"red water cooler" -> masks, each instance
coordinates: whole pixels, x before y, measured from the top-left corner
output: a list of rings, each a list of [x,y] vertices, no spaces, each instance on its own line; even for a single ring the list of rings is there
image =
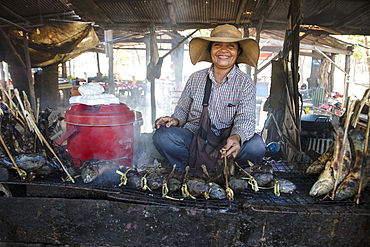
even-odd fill
[[[116,163],[131,167],[133,163],[134,149],[135,117],[135,112],[122,102],[118,104],[102,105],[96,105],[74,104],[66,111],[65,116],[66,128],[67,132],[72,133],[67,141],[68,151],[73,158],[77,158],[83,161],[93,158],[107,160],[117,160]]]

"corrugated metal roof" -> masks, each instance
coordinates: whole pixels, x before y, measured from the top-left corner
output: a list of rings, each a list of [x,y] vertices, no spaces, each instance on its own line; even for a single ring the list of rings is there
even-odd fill
[[[4,18],[0,22],[0,26],[9,25],[6,20],[13,22],[26,28],[29,25],[38,25],[50,18],[66,20],[73,20],[75,12],[84,21],[90,21],[95,23],[99,34],[105,29],[113,29],[117,36],[126,33],[144,33],[149,31],[149,26],[153,23],[157,30],[181,30],[199,28],[212,28],[219,24],[227,23],[234,24],[240,27],[246,26],[253,29],[262,24],[262,31],[286,30],[288,22],[287,18],[290,4],[290,0],[15,0],[2,0],[0,4],[0,17]],[[370,35],[370,0],[301,0],[302,25],[317,25],[337,34]],[[22,18],[28,19],[28,24]]]

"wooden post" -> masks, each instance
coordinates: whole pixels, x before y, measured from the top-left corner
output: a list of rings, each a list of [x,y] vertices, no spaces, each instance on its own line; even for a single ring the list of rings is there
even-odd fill
[[[6,86],[6,81],[3,65],[3,61],[0,61],[0,75],[2,90],[2,99],[5,100],[8,98],[3,94],[5,94]]]
[[[97,59],[97,71],[98,69],[97,78],[98,80],[101,79],[102,76],[100,66],[99,53],[98,52],[96,53]]]
[[[108,57],[109,61],[108,60],[109,66],[108,70],[109,86],[109,93],[114,94],[115,94],[115,87],[113,69],[113,61],[114,57],[113,56],[113,43],[111,42],[106,42],[106,48],[105,53],[106,51],[106,56]],[[111,41],[113,38],[113,30],[106,30],[104,31],[105,41]]]
[[[173,55],[171,55],[171,60],[172,60],[174,64],[175,77],[176,87],[175,85],[176,90],[180,90],[180,84],[182,87],[182,80],[183,66],[184,48],[184,44],[180,45],[178,49],[174,51]],[[175,48],[173,47],[177,45],[173,43],[172,43],[172,48]],[[177,42],[179,42],[178,38],[174,40]]]
[[[347,108],[349,102],[348,101],[348,95],[349,81],[350,65],[350,61],[351,55],[346,55],[345,60],[345,70],[344,83],[344,87],[343,104],[343,108]]]
[[[59,64],[55,63],[54,64],[41,68],[43,69],[41,78],[41,82],[38,82],[40,87],[42,91],[40,103],[40,107],[41,109],[45,109],[46,107],[50,107],[53,109],[58,109],[59,97],[58,71],[58,65]]]
[[[64,62],[60,65],[62,65],[62,78],[67,78],[68,77],[67,74],[66,62]]]
[[[244,38],[246,38],[250,36],[249,29],[249,25],[244,25]],[[250,65],[246,65],[246,72],[250,77],[251,75],[251,67]],[[256,75],[257,73],[257,69],[255,73]],[[256,80],[255,83],[257,83]]]
[[[26,64],[27,77],[28,81],[30,95],[28,96],[32,107],[33,111],[36,112],[36,102],[35,91],[32,80],[31,64],[29,52],[28,47],[28,36],[27,32],[23,31],[23,37],[24,49]]]
[[[156,36],[155,29],[154,25],[151,25],[150,28],[150,38],[149,42],[150,62],[153,62],[154,64],[158,61],[154,61],[156,58],[158,54],[156,54],[157,50],[156,43]],[[155,89],[155,77],[152,75],[150,75],[148,79],[150,82],[151,102],[151,110],[152,124],[154,124],[156,117],[156,108]]]

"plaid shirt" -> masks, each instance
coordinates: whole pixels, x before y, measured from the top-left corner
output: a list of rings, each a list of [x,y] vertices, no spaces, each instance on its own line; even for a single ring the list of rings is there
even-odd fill
[[[255,128],[256,87],[249,75],[244,73],[235,65],[229,73],[223,80],[221,84],[217,84],[213,74],[213,64],[210,68],[201,70],[194,73],[189,77],[178,103],[172,116],[179,120],[179,126],[188,129],[193,132],[198,128],[201,114],[203,108],[202,104],[204,95],[204,90],[208,73],[212,82],[212,86],[208,109],[211,122],[211,128],[216,135],[220,134],[219,130],[233,126],[231,135],[236,134],[240,136],[242,143],[248,140],[254,135]]]

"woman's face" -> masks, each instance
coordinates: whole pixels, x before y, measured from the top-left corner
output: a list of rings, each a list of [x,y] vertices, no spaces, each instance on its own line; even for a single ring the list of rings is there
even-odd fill
[[[222,69],[226,69],[233,68],[231,67],[235,64],[238,54],[238,43],[236,42],[213,42],[211,48],[211,56],[213,63],[216,68]]]

